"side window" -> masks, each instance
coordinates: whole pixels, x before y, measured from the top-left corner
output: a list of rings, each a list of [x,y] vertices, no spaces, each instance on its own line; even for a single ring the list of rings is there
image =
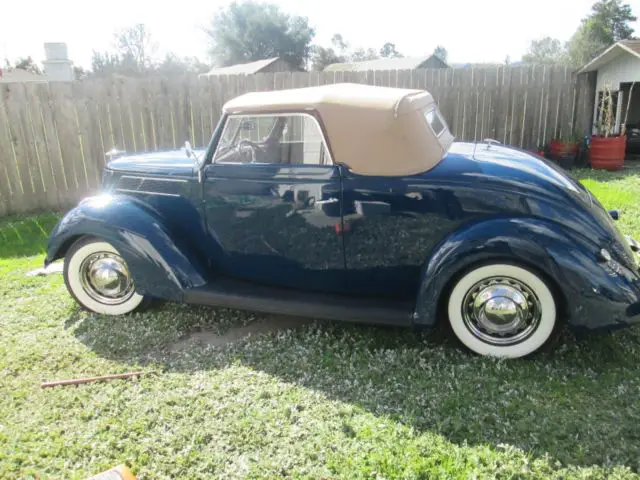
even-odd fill
[[[313,164],[318,165],[331,164],[322,133],[316,120],[308,114],[279,114],[277,115],[241,116],[230,116],[227,121],[213,159],[214,163],[263,163],[292,165],[299,164]]]
[[[270,136],[276,124],[277,116],[230,116],[227,120],[214,156],[214,163],[252,163],[258,160],[255,154],[259,150],[259,146],[263,144]]]
[[[314,118],[308,115],[293,115],[286,118],[282,135],[281,148],[283,154],[281,163],[296,164],[304,164],[321,165],[330,163],[326,150],[323,136],[318,124]]]
[[[437,108],[425,111],[424,115],[427,122],[430,126],[437,138],[444,132],[447,127],[445,122]]]

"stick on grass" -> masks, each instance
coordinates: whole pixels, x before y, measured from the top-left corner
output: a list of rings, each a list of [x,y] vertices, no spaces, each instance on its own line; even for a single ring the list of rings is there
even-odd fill
[[[41,383],[41,388],[47,388],[59,386],[63,386],[83,384],[87,383],[120,379],[125,379],[137,376],[154,373],[153,371],[149,372],[137,371],[139,372],[132,372],[102,376],[81,378],[65,380],[46,382]]]

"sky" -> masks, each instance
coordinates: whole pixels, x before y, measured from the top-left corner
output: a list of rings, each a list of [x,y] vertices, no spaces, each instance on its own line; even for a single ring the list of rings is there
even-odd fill
[[[548,35],[566,42],[577,28],[582,17],[589,13],[593,0],[446,0],[440,1],[418,0],[396,0],[377,3],[371,0],[270,0],[288,13],[306,16],[316,31],[314,43],[329,46],[332,35],[339,32],[354,47],[379,48],[386,42],[396,43],[396,49],[406,56],[417,56],[431,53],[438,43],[447,49],[450,63],[503,62],[508,54],[512,61],[519,60],[532,40]],[[0,19],[0,59],[8,58],[11,62],[18,57],[31,55],[38,63],[44,60],[44,42],[67,42],[70,57],[77,66],[90,67],[92,50],[104,51],[112,48],[114,31],[139,23],[146,24],[159,48],[158,56],[170,51],[180,56],[195,56],[207,62],[207,37],[203,30],[209,23],[216,11],[228,5],[229,1],[211,0],[184,0],[165,2],[146,0],[112,0],[106,2],[63,0],[10,0],[3,3]],[[627,0],[636,15],[640,17],[640,0]],[[634,22],[636,35],[640,35],[640,22]]]

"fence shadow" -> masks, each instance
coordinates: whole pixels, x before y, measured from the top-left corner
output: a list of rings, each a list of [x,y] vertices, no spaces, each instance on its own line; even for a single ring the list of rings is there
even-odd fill
[[[543,353],[532,359],[505,361],[481,358],[465,352],[440,329],[428,334],[404,329],[368,327],[320,322],[278,332],[259,332],[225,345],[209,345],[196,341],[189,344],[187,334],[195,332],[222,332],[264,321],[267,317],[226,310],[204,309],[197,307],[167,305],[149,313],[122,320],[74,314],[67,323],[79,339],[100,356],[132,364],[150,363],[167,371],[190,372],[219,369],[238,364],[267,373],[292,384],[321,392],[327,397],[360,407],[380,417],[390,417],[419,431],[435,432],[457,444],[491,445],[494,449],[503,444],[514,445],[538,457],[548,455],[566,465],[627,465],[636,471],[640,469],[637,402],[624,393],[628,380],[640,376],[640,367],[637,361],[640,334],[632,330],[609,335],[601,334],[577,341],[569,332],[563,333],[553,351]],[[235,320],[222,328],[215,323],[230,316]],[[211,322],[203,323],[206,311],[210,312]]]

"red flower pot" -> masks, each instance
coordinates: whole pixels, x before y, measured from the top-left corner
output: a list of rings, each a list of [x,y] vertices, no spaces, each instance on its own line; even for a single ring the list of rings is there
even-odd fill
[[[550,143],[550,155],[553,160],[557,161],[561,159],[568,157],[576,157],[578,150],[578,144],[575,142],[569,143],[565,143],[558,140],[552,140]]]
[[[611,170],[616,170],[623,167],[625,154],[626,140],[626,136],[610,137],[605,137],[593,136],[591,140],[590,155],[590,161],[592,168]]]

